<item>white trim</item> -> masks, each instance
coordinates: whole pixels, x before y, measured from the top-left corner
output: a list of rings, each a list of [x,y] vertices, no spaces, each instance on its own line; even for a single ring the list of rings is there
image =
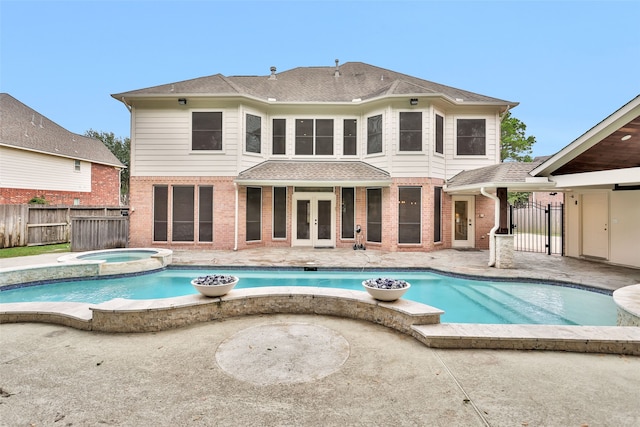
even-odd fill
[[[550,177],[555,183],[557,188],[580,187],[603,185],[610,185],[621,184],[625,185],[636,184],[640,184],[640,166],[633,168],[618,169],[605,171],[587,172],[565,175],[559,175]]]
[[[487,116],[477,115],[469,115],[459,114],[453,116],[453,147],[454,151],[453,156],[454,159],[489,159],[488,146],[488,139],[487,135],[489,120]],[[485,124],[485,136],[484,154],[458,154],[458,141],[457,126],[459,120],[484,120]]]
[[[225,114],[228,114],[228,110],[222,109],[198,108],[188,109],[187,111],[189,115],[189,132],[188,136],[189,142],[189,154],[225,154],[226,142],[226,131]],[[222,128],[221,130],[222,134],[221,149],[219,150],[212,149],[210,150],[193,150],[193,112],[200,112],[221,113],[221,124]]]

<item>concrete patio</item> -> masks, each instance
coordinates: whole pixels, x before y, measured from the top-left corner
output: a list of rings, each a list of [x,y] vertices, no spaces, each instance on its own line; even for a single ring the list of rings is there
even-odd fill
[[[409,336],[369,322],[325,316],[280,314],[237,317],[154,333],[113,334],[82,331],[55,325],[24,323],[0,325],[0,362],[3,366],[0,381],[0,422],[4,425],[197,425],[372,425],[558,426],[573,425],[633,426],[640,424],[640,358],[631,356],[535,351],[477,350],[449,350],[429,348]],[[517,253],[517,269],[502,270],[486,267],[487,252],[445,250],[434,253],[386,253],[371,251],[262,249],[236,252],[214,251],[174,251],[174,263],[218,265],[303,265],[355,267],[428,267],[472,275],[552,279],[612,289],[640,282],[640,271],[579,260],[524,253]],[[16,262],[51,262],[42,258],[1,260],[0,267],[16,266]]]

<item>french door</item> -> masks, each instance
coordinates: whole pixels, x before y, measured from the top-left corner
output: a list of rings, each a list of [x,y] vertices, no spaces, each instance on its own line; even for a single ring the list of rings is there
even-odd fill
[[[335,226],[336,222],[335,213],[335,195],[332,193],[294,193],[293,200],[293,233],[292,246],[299,246],[322,247],[335,247]]]

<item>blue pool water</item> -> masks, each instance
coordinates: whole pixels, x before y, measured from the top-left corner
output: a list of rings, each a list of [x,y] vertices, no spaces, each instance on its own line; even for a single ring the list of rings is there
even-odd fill
[[[272,286],[309,286],[363,290],[361,282],[367,278],[390,277],[408,281],[412,285],[403,297],[445,310],[441,322],[460,323],[538,324],[616,325],[617,309],[611,296],[582,289],[557,285],[473,280],[420,271],[342,271],[260,270],[237,270],[167,269],[148,274],[115,278],[57,282],[0,291],[0,303],[46,301],[69,301],[91,303],[100,303],[116,298],[139,299],[157,299],[198,293],[189,282],[194,278],[208,274],[231,274],[241,278],[236,288]]]
[[[158,252],[151,250],[133,250],[93,252],[76,257],[81,260],[104,260],[108,263],[125,262],[135,261],[149,258]]]

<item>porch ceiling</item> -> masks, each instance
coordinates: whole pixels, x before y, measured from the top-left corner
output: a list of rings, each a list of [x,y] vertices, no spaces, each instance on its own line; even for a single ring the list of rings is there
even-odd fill
[[[265,161],[240,173],[234,181],[241,185],[296,186],[390,186],[391,180],[389,173],[363,162],[355,161],[338,162],[334,161]]]
[[[554,175],[562,175],[587,172],[605,171],[610,170],[640,167],[640,116],[638,116],[584,152],[551,173]]]

